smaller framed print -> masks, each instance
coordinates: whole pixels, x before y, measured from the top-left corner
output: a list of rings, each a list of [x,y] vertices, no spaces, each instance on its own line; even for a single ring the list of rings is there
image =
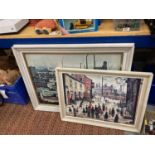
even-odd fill
[[[18,65],[23,78],[31,100],[33,106],[35,110],[50,111],[59,111],[59,107],[56,82],[55,71],[55,67],[72,68],[90,69],[109,70],[131,70],[132,61],[134,52],[134,44],[132,43],[126,44],[121,44],[65,44],[33,45],[14,45],[12,48]]]
[[[56,68],[56,77],[58,88],[59,103],[60,109],[61,119],[65,121],[87,124],[104,127],[114,128],[129,131],[136,132],[140,132],[144,116],[153,75],[152,73],[137,72],[119,71],[88,70],[82,69],[60,68]]]
[[[64,28],[70,33],[79,33],[84,32],[97,31],[98,29],[98,20],[96,19],[60,19],[59,21],[60,25]]]

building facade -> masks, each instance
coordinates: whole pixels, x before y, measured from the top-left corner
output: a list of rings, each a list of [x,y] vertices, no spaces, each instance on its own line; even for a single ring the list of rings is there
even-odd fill
[[[87,75],[77,74],[72,74],[73,77],[84,84],[85,90],[85,94],[84,95],[85,99],[89,100],[92,99],[93,95],[92,97],[92,89],[94,88],[94,84],[91,79],[86,76]]]
[[[134,113],[136,109],[137,104],[136,106],[136,104],[138,99],[138,92],[140,88],[141,79],[134,79],[128,78],[127,83],[127,99],[126,103],[127,109],[132,117],[134,118],[135,113]]]
[[[122,102],[126,102],[126,94],[122,92],[120,94],[120,91],[119,91],[112,86],[114,85],[108,86],[106,84],[102,86],[101,84],[96,84],[96,85],[93,91],[93,96],[97,95],[96,94],[100,96],[102,96],[106,98],[117,100],[120,100]]]
[[[66,104],[75,104],[76,102],[77,101],[82,100],[84,96],[85,90],[86,92],[83,82],[80,81],[71,75],[67,74],[63,74],[63,77],[65,85],[65,94]]]
[[[36,67],[32,66],[30,67],[29,67],[32,79],[34,85],[39,98],[42,103],[42,101],[45,102],[43,101],[50,103],[48,102],[52,102],[58,100],[57,94],[56,81],[55,72],[53,68],[47,67]]]

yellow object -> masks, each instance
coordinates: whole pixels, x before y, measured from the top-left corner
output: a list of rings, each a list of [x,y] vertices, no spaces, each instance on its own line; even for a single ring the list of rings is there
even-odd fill
[[[146,118],[144,123],[146,124],[144,125],[148,125],[148,122]]]
[[[91,20],[87,19],[78,19],[74,24],[73,22],[74,26],[74,29],[85,29],[91,26],[92,24],[92,20],[90,19]]]

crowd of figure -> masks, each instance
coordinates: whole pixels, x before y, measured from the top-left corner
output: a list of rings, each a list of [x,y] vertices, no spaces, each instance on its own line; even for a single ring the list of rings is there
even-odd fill
[[[125,113],[124,112],[123,108],[119,109],[113,108],[115,107],[109,108],[107,107],[106,104],[103,103],[102,105],[98,104],[99,105],[94,105],[91,103],[89,103],[89,104],[85,106],[81,106],[77,107],[74,105],[70,106],[69,109],[69,113],[73,114],[74,118],[75,117],[79,114],[79,111],[81,111],[83,115],[84,116],[90,118],[102,119],[106,120],[111,119],[115,122],[119,122],[120,117],[123,117]]]

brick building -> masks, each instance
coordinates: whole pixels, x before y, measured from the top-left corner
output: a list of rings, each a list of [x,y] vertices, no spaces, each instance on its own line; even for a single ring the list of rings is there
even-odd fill
[[[76,103],[77,100],[82,100],[84,96],[85,88],[83,82],[80,81],[71,75],[67,74],[63,74],[63,77],[65,85],[65,96],[66,104],[72,104]]]

